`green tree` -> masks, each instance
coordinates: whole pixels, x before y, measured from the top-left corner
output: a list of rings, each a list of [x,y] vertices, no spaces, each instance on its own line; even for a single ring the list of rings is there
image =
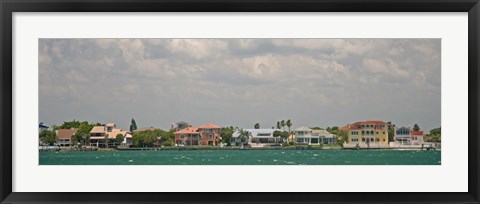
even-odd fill
[[[414,124],[413,131],[419,131],[420,129],[421,128],[417,125],[419,124]]]
[[[87,121],[78,121],[74,119],[75,120],[69,121],[64,121],[62,125],[58,126],[54,125],[51,127],[55,130],[60,129],[65,129],[78,128],[77,132],[73,138],[74,143],[87,144],[89,140],[90,134],[90,132],[94,126],[99,126],[103,125],[99,123],[91,123],[91,124]]]
[[[315,130],[323,130],[323,128],[317,127],[310,127],[310,129]]]
[[[118,143],[120,145],[123,141],[125,137],[124,135],[119,133],[119,134],[116,135],[116,143]]]
[[[392,124],[392,122],[387,122],[388,132],[388,140],[390,141],[394,141],[395,130],[395,126],[396,125]]]
[[[173,140],[168,140],[164,142],[163,145],[164,146],[168,146],[166,147],[170,146],[174,146],[174,144]]]
[[[154,146],[156,142],[167,141],[170,134],[160,129],[155,129],[153,130],[147,130],[136,132],[133,133],[132,138],[132,145],[136,147],[152,147]]]
[[[244,144],[247,144],[249,140],[250,134],[251,133],[245,130],[241,129],[239,131],[239,139],[240,137],[241,141],[245,141]]]
[[[88,143],[90,136],[90,132],[94,126],[94,124],[88,124],[88,123],[86,120],[79,125],[78,130],[75,135],[75,141],[81,144],[85,145]]]
[[[286,125],[284,120],[283,119],[280,123],[280,124],[282,128],[283,131],[285,126]]]
[[[290,131],[290,129],[293,124],[292,123],[290,119],[288,119],[285,124],[288,128],[289,133]]]
[[[135,118],[132,118],[130,128],[130,132],[132,132],[137,129],[137,125],[135,120],[133,119]]]
[[[277,126],[276,124],[277,129],[280,129],[281,127],[279,120],[278,122],[277,120]]]
[[[39,134],[39,138],[42,143],[47,144],[51,146],[55,144],[57,138],[56,136],[56,132],[54,131],[46,130],[42,130]]]
[[[227,146],[230,146],[231,144],[231,140],[233,133],[234,132],[233,127],[229,127],[231,128],[222,128],[221,130],[221,134],[222,142],[227,144]]]
[[[277,130],[276,129],[273,133],[273,137],[276,139],[274,140],[278,142],[278,138],[281,137],[282,133],[281,131]]]
[[[260,125],[261,124],[257,123],[254,125],[254,129],[260,129]]]
[[[429,131],[430,134],[428,136],[426,141],[429,142],[441,142],[441,127],[437,128],[435,128]]]

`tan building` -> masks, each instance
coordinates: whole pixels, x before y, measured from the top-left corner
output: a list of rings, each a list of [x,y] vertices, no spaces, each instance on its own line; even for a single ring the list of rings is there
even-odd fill
[[[72,128],[68,129],[58,129],[54,132],[56,132],[57,139],[56,140],[56,144],[60,146],[64,146],[66,147],[71,146],[73,145],[74,137],[77,132],[80,129],[76,128]]]
[[[344,131],[348,137],[347,144],[357,144],[361,146],[369,146],[388,145],[388,124],[382,121],[359,121],[361,122],[356,122],[352,124],[348,124],[345,126],[340,128],[339,130]]]
[[[116,127],[115,123],[107,123],[106,125],[102,126],[94,126],[90,132],[90,145],[93,146],[101,147],[122,146],[130,146],[132,143],[132,135],[130,131],[122,129]],[[117,141],[117,135],[121,134],[124,138],[122,141]]]
[[[193,127],[194,126],[187,127],[181,130],[175,132],[175,144],[180,145],[184,145],[188,146],[195,145],[203,145],[216,146],[221,138],[220,133],[222,127],[214,124],[209,123],[204,125]]]

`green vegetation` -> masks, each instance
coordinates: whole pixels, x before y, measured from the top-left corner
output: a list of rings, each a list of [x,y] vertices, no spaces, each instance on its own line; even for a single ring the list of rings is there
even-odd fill
[[[284,140],[288,139],[289,133],[290,132],[285,131],[281,131],[277,130],[273,132],[273,137],[277,138],[280,137],[284,139],[282,140]]]
[[[284,146],[293,146],[294,144],[294,142],[292,141],[287,141],[289,142],[285,142],[281,145]]]
[[[435,128],[431,130],[430,129],[430,133],[429,136],[428,136],[426,141],[429,142],[441,142],[441,127],[437,128]]]
[[[56,140],[56,135],[55,131],[45,130],[44,130],[39,133],[39,135],[40,141],[45,144],[47,144],[51,146],[55,144]]]
[[[125,137],[125,136],[121,134],[117,134],[116,137],[116,138],[115,142],[119,144],[121,144],[123,141]]]
[[[254,129],[260,129],[260,125],[261,124],[257,123],[254,125]]]
[[[419,125],[418,124],[414,124],[413,131],[419,131],[420,129]]]
[[[167,131],[165,131],[161,129],[155,129],[151,130],[146,130],[142,131],[134,132],[132,136],[132,142],[134,147],[151,147],[163,145],[173,145],[174,143],[174,135],[173,130]]]
[[[63,124],[59,126],[55,125],[52,125],[53,132],[54,131],[60,129],[65,129],[78,128],[78,130],[73,138],[73,145],[84,145],[88,143],[90,136],[90,132],[94,126],[100,126],[104,124],[98,123],[90,123],[87,121],[78,121],[74,119],[75,120],[63,122]]]
[[[310,127],[310,129],[315,130],[325,130],[323,128],[317,127]]]
[[[292,123],[290,119],[288,119],[285,124],[288,128],[288,132],[290,132],[290,129],[293,124]]]
[[[130,128],[130,132],[132,132],[137,129],[137,125],[136,122],[132,117]]]
[[[221,129],[221,135],[222,141],[220,141],[227,144],[227,146],[231,146],[231,139],[234,131],[233,126],[229,126],[231,127],[225,127]]]
[[[339,127],[335,126],[333,127],[327,127],[326,130],[332,134],[336,135],[338,138],[336,145],[341,145],[347,141],[348,141],[348,137],[346,133],[347,132],[341,131],[340,132]]]
[[[388,140],[391,141],[389,142],[394,141],[395,130],[395,126],[396,125],[392,124],[392,122],[387,122],[388,130]]]
[[[250,132],[246,131],[242,129],[239,130],[239,135],[238,137],[242,140],[240,141],[245,141],[245,144],[247,144],[250,136]]]

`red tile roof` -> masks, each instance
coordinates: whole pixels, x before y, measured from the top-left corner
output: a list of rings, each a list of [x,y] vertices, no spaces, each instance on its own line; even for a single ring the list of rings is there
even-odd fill
[[[358,126],[363,125],[381,125],[386,124],[385,122],[381,121],[361,121],[351,124],[347,124],[347,125],[340,128],[338,129],[342,131],[354,130],[358,130],[362,129]],[[382,130],[382,128],[379,128],[375,127],[375,130]]]
[[[223,127],[214,124],[209,123],[205,124],[197,127],[202,129],[213,128],[221,128]]]
[[[194,133],[198,133],[198,129],[200,128],[194,127],[187,127],[187,128],[180,130],[174,133],[177,134],[183,134]]]
[[[385,122],[381,121],[361,121],[353,123],[353,125],[357,125],[368,124],[372,125],[370,124],[379,125],[386,124]]]
[[[424,131],[412,131],[411,134],[414,135],[423,135]]]

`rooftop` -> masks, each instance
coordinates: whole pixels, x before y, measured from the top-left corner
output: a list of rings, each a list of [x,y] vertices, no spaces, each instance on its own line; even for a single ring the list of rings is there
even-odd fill
[[[205,124],[197,127],[200,129],[215,128],[221,128],[223,127],[210,123],[206,123],[208,124]]]
[[[304,126],[302,126],[296,129],[294,130],[297,131],[312,131],[312,129]]]
[[[80,129],[76,128],[72,128],[70,129],[58,129],[56,132],[58,138],[63,138],[61,139],[67,138],[69,139],[70,138]]]

